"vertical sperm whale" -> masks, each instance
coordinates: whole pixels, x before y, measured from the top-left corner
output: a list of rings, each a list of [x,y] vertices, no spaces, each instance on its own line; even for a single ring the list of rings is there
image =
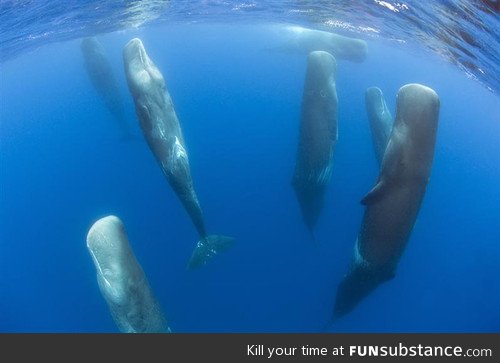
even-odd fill
[[[86,71],[93,86],[102,99],[105,105],[117,122],[123,134],[123,138],[131,138],[132,134],[127,123],[122,96],[117,82],[110,63],[105,53],[104,46],[94,37],[89,37],[83,39],[80,45],[84,60]]]
[[[299,139],[294,175],[292,179],[292,185],[294,189],[301,209],[304,222],[312,234],[322,208],[324,196],[328,182],[330,181],[332,170],[334,149],[338,138],[337,115],[337,97],[335,80],[336,66],[336,60],[330,53],[323,51],[314,51],[309,54],[303,94]]]
[[[379,166],[382,162],[383,157],[390,135],[392,127],[392,116],[386,104],[382,91],[376,87],[369,87],[365,93],[365,104],[371,131],[374,150]]]
[[[202,210],[195,191],[191,175],[189,161],[184,139],[171,97],[166,87],[164,77],[160,71],[149,57],[140,39],[134,38],[125,45],[123,52],[123,57],[128,87],[133,98],[137,114],[143,134],[150,148],[161,168],[168,182],[186,210],[195,226],[200,238],[188,264],[189,268],[199,267],[206,264],[210,258],[232,246],[234,242],[234,238],[218,235],[208,235],[205,228]]]
[[[166,320],[159,303],[155,297],[142,268],[137,260],[129,243],[124,225],[118,217],[111,215],[100,219],[93,224],[87,233],[87,248],[92,258],[96,270],[98,285],[101,293],[107,303],[113,318],[120,331],[124,333],[155,333],[170,332]]]
[[[435,146],[440,104],[439,98],[434,90],[419,84],[409,84],[400,88],[397,97],[396,117],[383,159],[377,182],[371,191],[363,198],[362,203],[366,206],[361,226],[355,246],[353,259],[349,271],[339,285],[334,310],[334,318],[347,314],[380,284],[393,278],[400,258],[406,246],[419,211],[430,176]]]

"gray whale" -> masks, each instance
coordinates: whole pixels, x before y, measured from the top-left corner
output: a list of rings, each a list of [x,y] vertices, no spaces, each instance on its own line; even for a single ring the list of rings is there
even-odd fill
[[[363,199],[361,203],[366,206],[360,230],[355,246],[354,256],[348,273],[338,287],[334,311],[334,319],[349,312],[378,286],[394,277],[398,262],[406,246],[419,211],[430,176],[434,153],[440,105],[439,97],[431,88],[418,84],[409,84],[400,88],[397,97],[397,107],[395,121],[384,156],[376,185]]]
[[[324,51],[314,51],[309,54],[303,94],[298,150],[292,184],[299,202],[305,224],[312,233],[322,208],[324,195],[327,185],[330,180],[332,171],[334,149],[338,138],[337,117],[337,97],[335,81],[336,61],[332,55]]]
[[[84,60],[86,72],[95,90],[97,91],[107,108],[116,120],[125,138],[131,138],[132,134],[126,119],[123,101],[121,93],[110,63],[105,53],[104,46],[94,37],[83,38],[80,45]]]
[[[206,264],[211,257],[228,248],[234,243],[234,239],[229,237],[217,235],[207,235],[204,222],[202,210],[195,191],[191,175],[189,161],[184,139],[171,97],[166,87],[164,77],[160,71],[149,57],[140,39],[134,38],[127,43],[123,50],[123,57],[128,87],[133,98],[137,114],[143,134],[150,148],[161,168],[167,180],[188,213],[198,233],[200,238],[188,264],[189,269]]]
[[[109,307],[112,316],[120,331],[124,333],[154,333],[171,332],[159,303],[155,297],[142,268],[137,260],[129,243],[123,223],[118,217],[111,215],[100,219],[93,224],[87,233],[87,248],[92,258],[96,270],[98,285],[101,293]]]
[[[340,59],[360,63],[366,59],[367,55],[367,44],[364,40],[344,36],[334,33],[326,31],[306,28],[298,26],[281,26],[276,30],[280,33],[284,33],[285,41],[280,45],[271,50],[282,52],[308,55],[312,51],[326,51],[333,55],[336,59]]]
[[[373,145],[377,161],[380,166],[390,135],[393,121],[392,116],[386,104],[382,91],[376,87],[369,87],[365,93],[365,103],[369,121],[372,137]]]

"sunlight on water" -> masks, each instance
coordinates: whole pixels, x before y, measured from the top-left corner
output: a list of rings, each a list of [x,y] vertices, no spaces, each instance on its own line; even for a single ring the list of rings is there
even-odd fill
[[[136,28],[141,26],[149,22],[159,18],[163,12],[168,11],[169,1],[163,0],[137,0],[126,3],[126,8],[124,12],[126,20],[122,23],[126,27],[132,27]]]

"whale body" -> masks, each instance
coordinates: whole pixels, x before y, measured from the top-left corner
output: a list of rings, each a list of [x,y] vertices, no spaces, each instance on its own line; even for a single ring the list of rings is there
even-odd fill
[[[309,54],[303,96],[298,147],[294,174],[292,180],[292,185],[295,191],[305,223],[312,234],[323,205],[323,200],[326,188],[330,180],[332,171],[334,149],[338,138],[337,117],[337,97],[335,81],[336,63],[335,58],[327,52],[321,51],[314,51]]]
[[[220,252],[228,249],[234,242],[234,238],[218,235],[208,235],[205,227],[202,210],[195,191],[191,175],[188,155],[179,121],[175,111],[172,99],[166,87],[163,75],[148,55],[141,40],[136,37],[127,43],[123,50],[123,57],[128,87],[133,98],[137,114],[143,134],[148,144],[168,182],[189,215],[200,237],[188,264],[189,269],[204,265],[214,256]]]
[[[86,37],[81,42],[81,49],[83,56],[87,74],[94,88],[98,93],[109,111],[117,122],[125,138],[130,138],[132,135],[127,122],[122,96],[111,65],[105,53],[104,46],[94,37]]]
[[[409,84],[400,88],[397,97],[397,105],[395,122],[385,151],[376,186],[362,199],[365,209],[361,226],[355,246],[353,259],[349,271],[339,285],[334,310],[334,319],[347,314],[378,286],[394,277],[398,262],[406,246],[419,211],[430,176],[435,146],[440,104],[439,97],[431,88],[418,84]]]
[[[96,271],[99,289],[109,308],[112,316],[120,331],[124,333],[161,333],[172,332],[168,326],[163,312],[149,284],[143,269],[137,260],[129,243],[125,228],[122,222],[118,217],[111,215],[100,219],[93,224],[87,233],[87,248],[92,258]]]

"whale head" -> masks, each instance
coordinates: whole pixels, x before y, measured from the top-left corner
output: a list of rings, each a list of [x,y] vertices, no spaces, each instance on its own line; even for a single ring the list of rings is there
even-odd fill
[[[436,92],[432,89],[423,85],[414,83],[405,85],[400,88],[397,95],[397,118],[413,131],[418,133],[422,133],[426,135],[437,127],[440,104],[439,98]]]
[[[123,59],[127,81],[130,89],[135,95],[146,94],[152,95],[165,89],[165,84],[164,77],[154,63],[150,58],[147,53],[142,42],[139,38],[134,38],[127,43],[123,50]],[[157,96],[161,96],[160,92]]]
[[[436,92],[429,87],[419,84],[407,84],[398,90],[397,101],[397,106],[395,126],[405,137],[406,142],[405,153],[407,161],[403,163],[412,166],[407,170],[412,170],[412,174],[418,174],[427,179],[429,177],[434,151],[438,122],[440,105],[440,101]]]
[[[125,268],[130,265],[129,261],[133,259],[123,223],[118,217],[111,215],[100,219],[93,224],[87,235],[87,247],[95,266],[97,274],[108,290],[114,290],[113,295],[122,295],[116,293],[117,286],[122,284],[116,282],[123,281],[123,277],[129,273]]]
[[[104,49],[101,43],[94,37],[87,37],[83,39],[82,40],[80,46],[83,53],[88,55],[97,54],[102,54],[104,53]]]

